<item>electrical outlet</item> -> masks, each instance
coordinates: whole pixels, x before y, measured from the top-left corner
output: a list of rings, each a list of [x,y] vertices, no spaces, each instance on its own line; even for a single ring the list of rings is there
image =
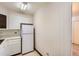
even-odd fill
[[[16,34],[17,34],[17,32],[13,32]]]

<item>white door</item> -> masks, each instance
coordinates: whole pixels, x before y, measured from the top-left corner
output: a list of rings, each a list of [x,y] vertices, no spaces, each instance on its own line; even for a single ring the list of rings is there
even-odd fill
[[[29,24],[21,24],[21,30],[22,42],[22,54],[32,51],[34,46],[33,45],[33,25]]]

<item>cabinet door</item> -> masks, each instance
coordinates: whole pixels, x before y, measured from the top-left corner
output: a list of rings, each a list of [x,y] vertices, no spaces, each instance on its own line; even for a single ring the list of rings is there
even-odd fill
[[[21,48],[20,47],[22,46],[18,45],[18,43],[14,44],[8,45],[8,47],[7,47],[9,55],[13,55],[21,52]]]
[[[8,50],[10,55],[16,54],[21,52],[21,41],[20,40],[22,39],[12,39],[8,41],[9,43],[7,45]]]
[[[0,56],[9,56],[9,52],[7,48],[8,40],[5,39],[0,46]]]
[[[22,52],[21,51],[21,39],[20,38],[16,39],[18,38],[15,38],[11,39],[5,39],[5,40],[0,47],[0,55],[6,55],[4,56],[9,55],[7,56],[12,55]]]
[[[33,34],[29,34],[27,35],[22,35],[23,39],[22,37],[22,52],[23,54],[29,52],[33,50]]]
[[[1,45],[0,46],[0,56],[8,56],[9,54],[7,48],[7,46]]]

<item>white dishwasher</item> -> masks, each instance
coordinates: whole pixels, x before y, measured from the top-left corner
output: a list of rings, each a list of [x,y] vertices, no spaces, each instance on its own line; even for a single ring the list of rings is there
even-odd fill
[[[11,37],[9,38],[5,38],[4,40],[0,45],[0,55],[5,56],[13,55],[16,54],[21,53],[21,38],[19,37]]]

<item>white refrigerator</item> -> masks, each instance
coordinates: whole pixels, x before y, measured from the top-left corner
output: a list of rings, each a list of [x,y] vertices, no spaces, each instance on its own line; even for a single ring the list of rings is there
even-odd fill
[[[34,36],[33,33],[34,35],[33,29],[33,25],[31,24],[21,24],[21,39],[22,37],[21,42],[21,49],[22,47],[21,51],[22,49],[22,54],[24,54],[34,50],[34,38],[33,40]]]

